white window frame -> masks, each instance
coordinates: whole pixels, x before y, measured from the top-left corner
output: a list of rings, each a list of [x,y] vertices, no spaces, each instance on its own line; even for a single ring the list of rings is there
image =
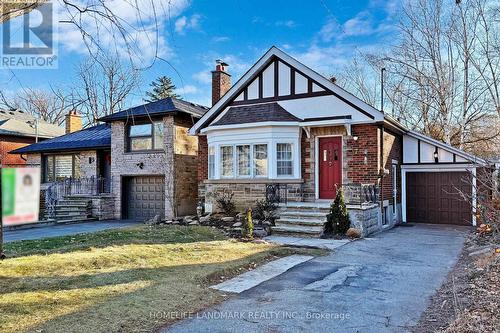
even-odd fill
[[[215,179],[216,177],[216,155],[217,157],[216,150],[217,150],[216,146],[213,145],[208,147],[208,179]],[[213,154],[210,154],[210,150],[213,150]],[[211,156],[212,158],[212,163],[211,160]],[[211,167],[212,165],[212,169]]]
[[[236,170],[235,174],[235,178],[253,178],[253,144],[245,143],[247,144],[235,144],[233,150],[233,157],[235,164]],[[249,146],[249,174],[247,175],[240,175],[239,164],[239,158],[238,147],[242,147],[240,146]]]
[[[274,148],[275,152],[274,156],[275,156],[274,160],[276,173],[276,177],[279,178],[285,179],[290,178],[294,178],[295,174],[295,166],[296,160],[294,152],[295,146],[293,142],[285,141],[280,141],[275,143]],[[289,144],[291,147],[291,174],[281,175],[278,174],[278,145],[281,144]],[[282,160],[285,161],[290,161],[288,160]]]
[[[269,159],[269,143],[265,142],[266,143],[258,143],[252,144],[252,159],[251,163],[252,171],[251,169],[252,177],[252,178],[261,179],[269,178],[269,164],[270,166]],[[255,172],[255,146],[259,146],[260,145],[266,146],[266,161],[267,159],[266,171],[265,175],[256,175]]]
[[[220,178],[223,179],[231,179],[235,178],[235,145],[220,145],[219,148],[219,160],[220,166],[219,164],[220,174]],[[232,149],[232,174],[228,176],[224,175],[223,160],[223,156],[222,149],[226,147],[231,147]]]

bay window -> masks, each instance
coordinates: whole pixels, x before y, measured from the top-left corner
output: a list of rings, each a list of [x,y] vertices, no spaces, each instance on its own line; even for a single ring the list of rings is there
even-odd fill
[[[237,147],[236,145],[237,157],[237,176],[242,177],[249,177],[251,174],[251,169],[250,164],[251,160],[250,155],[250,145],[238,145]]]
[[[208,152],[208,178],[210,179],[214,179],[215,177],[215,148],[212,146],[210,146]]]
[[[163,121],[155,121],[157,122],[150,123],[136,124],[129,126],[128,131],[128,151],[139,151],[156,150],[160,150],[164,148],[164,144]]]
[[[293,176],[293,164],[292,143],[277,143],[276,148],[277,176]]]
[[[233,164],[234,159],[233,156],[233,146],[222,146],[221,149],[221,166],[222,168],[221,173],[222,177],[233,177],[233,169],[234,165]]]
[[[268,175],[268,171],[267,148],[267,144],[258,144],[253,146],[254,148],[254,162],[253,164],[254,168],[254,176],[257,177],[265,177]]]

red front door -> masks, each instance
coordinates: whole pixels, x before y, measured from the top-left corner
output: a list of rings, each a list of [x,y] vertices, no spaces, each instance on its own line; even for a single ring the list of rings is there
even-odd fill
[[[327,137],[319,139],[318,161],[319,167],[319,199],[331,199],[335,198],[336,192],[336,186],[341,186],[342,182],[342,137]]]

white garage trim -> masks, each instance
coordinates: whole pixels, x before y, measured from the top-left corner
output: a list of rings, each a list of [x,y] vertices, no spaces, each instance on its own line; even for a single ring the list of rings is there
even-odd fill
[[[441,164],[433,167],[428,165],[402,165],[401,169],[402,191],[402,219],[403,223],[407,223],[406,190],[406,173],[411,172],[472,172],[473,178],[473,182],[471,191],[472,195],[472,225],[476,227],[476,210],[477,206],[476,191],[476,166],[472,164],[466,165],[447,165],[445,166]]]

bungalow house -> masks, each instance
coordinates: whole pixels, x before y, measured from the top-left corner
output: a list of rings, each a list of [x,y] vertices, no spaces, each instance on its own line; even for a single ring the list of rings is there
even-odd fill
[[[15,109],[0,109],[0,167],[19,167],[25,165],[25,161],[19,156],[7,154],[12,150],[23,147],[36,142],[59,136],[64,134],[64,129],[60,127],[37,118],[21,110]]]
[[[279,49],[272,47],[232,86],[224,63],[218,62],[212,74],[212,106],[190,130],[190,134],[199,137],[199,166],[198,170],[199,194],[207,211],[215,210],[214,193],[232,191],[236,204],[241,208],[253,206],[256,200],[266,198],[281,201],[281,215],[274,230],[278,232],[319,234],[325,214],[339,187],[344,187],[352,223],[367,234],[390,227],[399,222],[439,223],[468,225],[475,224],[475,217],[471,206],[460,200],[456,187],[472,195],[475,187],[462,181],[469,171],[475,172],[477,166],[486,164],[483,160],[406,128],[397,121],[357,98]]]
[[[195,104],[174,98],[168,98],[163,100],[142,105],[106,116],[99,120],[105,123],[12,151],[11,154],[20,154],[30,166],[40,166],[42,170],[42,188],[50,194],[53,191],[63,192],[64,199],[57,193],[61,206],[55,206],[54,217],[62,216],[70,218],[65,212],[68,206],[79,207],[90,203],[92,212],[88,214],[83,211],[73,214],[72,219],[86,219],[90,217],[102,219],[117,218],[125,218],[145,220],[156,216],[171,218],[177,215],[193,214],[196,210],[197,198],[197,138],[187,134],[189,128],[206,112],[206,108]]]

